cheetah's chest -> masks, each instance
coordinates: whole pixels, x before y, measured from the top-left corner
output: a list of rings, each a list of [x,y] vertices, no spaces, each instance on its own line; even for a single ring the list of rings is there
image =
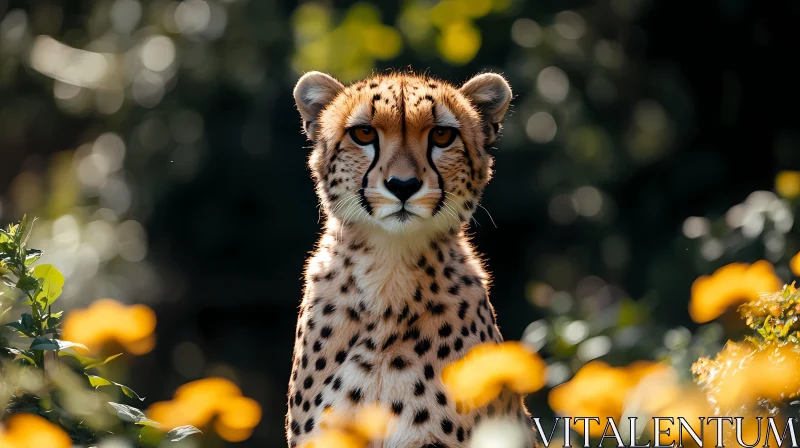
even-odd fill
[[[370,312],[367,306],[356,303],[337,307],[329,303],[316,308],[313,319],[323,338],[323,346],[312,346],[312,352],[319,347],[320,357],[334,360],[325,370],[329,373],[320,391],[324,403],[338,410],[354,409],[367,404],[378,404],[390,409],[397,417],[398,426],[391,437],[398,438],[421,437],[434,431],[452,431],[451,437],[456,439],[458,430],[468,431],[474,416],[459,415],[448,398],[441,380],[441,371],[448,364],[463,356],[468,349],[490,338],[500,340],[487,308],[477,299],[473,304],[464,299],[430,294],[426,300],[412,299],[399,310],[388,307],[381,313]],[[419,440],[396,440],[398,447]]]
[[[366,405],[376,404],[391,410],[397,417],[394,429],[382,446],[394,448],[440,442],[448,446],[459,446],[468,436],[478,414],[458,415],[441,381],[441,372],[445,366],[464,356],[469,349],[481,343],[501,340],[478,268],[464,262],[465,258],[452,249],[442,249],[408,260],[391,264],[367,257],[326,257],[323,251],[310,261],[305,296],[299,321],[295,359],[299,359],[290,386],[290,433],[303,440],[315,432],[326,408],[348,414]]]

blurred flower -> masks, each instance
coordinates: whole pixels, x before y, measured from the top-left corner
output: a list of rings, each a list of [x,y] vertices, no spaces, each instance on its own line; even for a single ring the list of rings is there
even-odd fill
[[[69,436],[59,427],[36,415],[28,413],[18,413],[10,416],[5,423],[5,431],[0,425],[0,446],[7,448],[30,448],[34,447],[61,448],[68,448],[72,447],[72,442]]]
[[[517,420],[506,418],[490,418],[486,419],[482,419],[475,427],[468,445],[471,448],[493,448],[497,447],[510,448],[523,448],[534,446],[534,432],[526,425]],[[563,446],[565,445],[552,444],[554,447]]]
[[[716,424],[706,420],[711,416],[735,416],[742,419],[741,426],[741,439],[746,443],[752,443],[767,433],[766,420],[760,427],[757,419],[771,415],[741,410],[732,411],[710,406],[707,395],[691,384],[678,384],[677,379],[673,381],[647,384],[642,389],[642,396],[652,395],[653,390],[664,392],[671,390],[671,394],[659,394],[668,400],[657,407],[646,407],[646,419],[648,423],[644,429],[644,434],[656,434],[657,430],[661,431],[658,435],[658,445],[667,446],[673,444],[681,446],[698,446],[697,439],[701,441],[703,446],[738,446],[736,430],[734,424],[722,424],[722,439],[718,441]],[[694,437],[679,420],[682,417],[694,432]],[[652,417],[657,417],[661,419],[656,429]],[[776,446],[772,442],[769,446]]]
[[[554,388],[549,394],[548,401],[551,407],[556,413],[566,416],[599,417],[601,422],[610,417],[616,419],[621,417],[627,394],[647,376],[667,372],[671,368],[664,364],[648,361],[637,361],[626,367],[612,367],[601,361],[592,361],[580,369],[571,380]],[[604,425],[589,425],[591,436],[602,436]],[[573,424],[573,428],[580,433],[584,433],[584,424],[582,420],[579,424]]]
[[[393,415],[389,410],[376,405],[370,405],[360,409],[353,419],[344,415],[338,414],[330,408],[325,411],[320,426],[323,430],[317,437],[303,445],[303,448],[367,448],[370,442],[382,439],[390,434]]]
[[[94,302],[89,308],[82,310],[74,310],[67,315],[63,325],[63,336],[65,340],[81,343],[91,348],[97,348],[108,342],[117,342],[131,353],[141,355],[149,352],[154,348],[156,319],[155,313],[149,307],[142,305],[125,306],[111,299],[103,299]]]
[[[790,264],[791,271],[797,276],[800,276],[800,252],[799,252],[791,259]]]
[[[692,366],[692,372],[696,376],[698,384],[706,390],[711,401],[724,409],[733,410],[743,406],[754,406],[760,399],[779,401],[796,398],[800,392],[800,352],[795,344],[771,343],[758,347],[748,343],[734,343],[729,341],[723,350],[714,359],[702,358]]]
[[[442,380],[451,397],[455,401],[458,411],[463,413],[487,405],[498,396],[506,386],[518,394],[525,394],[537,391],[544,386],[546,377],[546,365],[537,354],[519,342],[508,342],[501,344],[488,343],[475,346],[461,359],[446,366],[442,372]]]
[[[800,196],[800,171],[781,171],[776,177],[776,185],[775,187],[778,194],[788,199],[794,199]]]
[[[716,438],[715,431],[707,430],[702,431],[704,419],[713,414],[709,408],[705,395],[692,386],[676,387],[674,393],[668,397],[661,395],[669,399],[667,404],[659,409],[650,411],[650,415],[664,419],[673,418],[672,424],[669,420],[662,420],[658,429],[666,432],[658,434],[658,444],[664,446],[678,441],[681,445],[692,445],[692,438],[688,431],[680,429],[679,417],[685,419],[692,429],[708,438]],[[657,433],[649,427],[645,429],[647,434]],[[707,446],[714,446],[710,442]]]
[[[689,305],[689,311],[693,320],[698,323],[708,322],[720,316],[730,307],[741,303],[758,299],[759,295],[780,289],[782,283],[769,262],[762,260],[751,265],[744,263],[732,263],[720,268],[710,276],[702,276],[695,280],[691,289],[691,299]]]
[[[336,429],[323,431],[323,432],[313,440],[304,445],[303,448],[367,448],[368,441],[367,441],[355,434],[352,434],[342,430]]]
[[[686,430],[680,430],[680,424],[677,417],[682,417],[697,432],[707,435],[714,431],[700,431],[704,424],[704,419],[714,414],[708,404],[705,394],[694,384],[683,381],[678,371],[672,368],[660,368],[640,380],[626,395],[622,421],[627,421],[629,417],[637,417],[647,422],[642,434],[656,434],[652,417],[656,417],[664,419],[673,418],[672,422],[664,420],[659,423],[659,429],[667,432],[658,435],[658,444],[669,446],[679,435],[681,444],[693,446],[691,436]]]
[[[238,386],[224,378],[207,378],[185,384],[176,390],[173,400],[154,403],[147,411],[148,417],[162,424],[165,429],[188,425],[199,427],[205,426],[216,417],[214,428],[219,436],[228,442],[240,442],[250,437],[254,428],[261,420],[262,412],[258,403],[251,399],[243,396]]]
[[[450,23],[443,27],[442,31],[437,43],[439,52],[446,61],[456,65],[462,65],[467,63],[475,57],[481,45],[481,32],[472,23],[465,21]]]
[[[313,70],[326,71],[346,81],[365,76],[373,66],[375,60],[387,60],[396,57],[402,49],[403,42],[399,32],[392,27],[382,24],[380,20],[380,11],[373,5],[365,3],[356,4],[350,7],[339,24],[335,28],[331,26],[332,11],[322,4],[310,2],[299,6],[293,13],[292,20],[294,26],[297,49],[293,63],[296,70],[302,72]]]

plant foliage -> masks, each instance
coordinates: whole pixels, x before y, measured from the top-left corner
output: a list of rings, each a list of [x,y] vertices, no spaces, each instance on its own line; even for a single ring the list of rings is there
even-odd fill
[[[177,441],[201,431],[191,426],[172,428],[168,431],[157,422],[147,418],[143,411],[133,406],[112,401],[106,390],[115,389],[133,402],[141,402],[145,399],[128,387],[104,377],[102,368],[122,354],[101,358],[93,356],[87,347],[82,344],[62,339],[58,336],[64,312],[54,310],[53,306],[64,289],[64,275],[51,264],[36,264],[43,252],[26,246],[33,221],[23,217],[21,222],[0,230],[0,275],[6,288],[0,295],[0,360],[0,421],[15,413],[32,413],[44,418],[62,428],[76,444],[96,443],[103,437],[109,435],[121,436],[141,447],[158,446],[164,442]]]

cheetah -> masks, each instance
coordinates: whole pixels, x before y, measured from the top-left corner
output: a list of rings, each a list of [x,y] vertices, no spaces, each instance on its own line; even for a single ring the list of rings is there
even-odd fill
[[[408,72],[376,75],[346,86],[327,74],[311,71],[300,78],[293,92],[312,151],[308,162],[325,219],[324,231],[305,267],[305,290],[297,325],[286,421],[288,446],[302,446],[317,434],[324,409],[353,412],[368,404],[383,405],[397,416],[394,428],[377,447],[466,447],[475,423],[488,416],[507,416],[531,423],[521,396],[503,393],[495,402],[466,414],[458,414],[439,377],[443,368],[480,343],[503,341],[496,323],[494,310],[487,297],[490,279],[464,232],[493,170],[489,147],[497,138],[512,97],[511,87],[500,74],[482,73],[458,87],[431,77]]]

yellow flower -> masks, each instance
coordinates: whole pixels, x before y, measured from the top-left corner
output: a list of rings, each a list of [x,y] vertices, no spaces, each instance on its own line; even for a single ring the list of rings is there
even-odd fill
[[[5,426],[5,432],[0,425],[0,445],[4,448],[29,448],[36,447],[59,448],[68,448],[72,447],[72,442],[69,436],[58,426],[51,423],[43,418],[33,414],[25,413],[18,413],[10,416],[7,420]]]
[[[751,406],[763,399],[781,401],[797,398],[800,393],[800,350],[792,343],[769,343],[756,347],[748,343],[734,343],[729,341],[715,359],[703,358],[693,365],[692,370],[696,377],[699,385],[705,388],[710,398],[723,409],[734,410],[744,406]]]
[[[372,441],[380,440],[389,435],[392,429],[391,425],[394,418],[390,411],[377,405],[369,405],[360,409],[354,417],[350,418],[346,415],[338,414],[330,408],[324,412],[320,425],[322,432],[306,444],[301,448],[367,448]]]
[[[557,413],[565,416],[598,417],[602,423],[609,417],[619,420],[622,414],[624,401],[628,393],[644,378],[652,374],[666,371],[670,368],[663,364],[647,361],[637,361],[626,367],[612,367],[601,361],[592,361],[581,368],[571,380],[554,388],[548,396],[548,401],[552,409]],[[591,423],[589,427],[591,436],[599,436],[603,434],[604,424]],[[580,421],[572,427],[580,433],[584,433],[584,422]]]
[[[304,448],[367,448],[367,443],[369,443],[359,436],[340,429],[333,429],[324,431],[318,436],[311,441],[302,446]]]
[[[481,45],[481,35],[480,30],[469,21],[463,20],[462,21],[447,23],[441,30],[441,34],[437,41],[437,45],[439,52],[444,59],[448,62],[455,65],[464,65],[473,59],[477,54]]]
[[[788,199],[793,199],[800,196],[800,171],[781,171],[776,177],[776,185],[775,187],[778,194]]]
[[[148,417],[162,424],[164,431],[180,426],[189,425],[200,427],[205,426],[215,418],[214,425],[215,430],[220,437],[229,442],[240,442],[250,437],[254,428],[261,421],[262,411],[258,403],[251,399],[242,396],[241,391],[234,383],[222,378],[208,378],[188,383],[178,388],[172,400],[152,404],[147,412]]]
[[[791,271],[797,276],[800,276],[800,252],[799,252],[791,259],[790,264]]]
[[[451,397],[455,402],[458,411],[463,413],[487,405],[498,396],[506,386],[518,394],[525,394],[537,391],[544,386],[546,365],[537,354],[518,342],[507,342],[502,344],[486,343],[472,348],[463,358],[448,365],[442,370],[442,380]]]
[[[707,401],[707,397],[695,388],[686,386],[681,388],[680,392],[674,395],[669,405],[649,415],[662,418],[658,429],[665,432],[659,434],[658,443],[663,446],[667,446],[671,444],[696,447],[697,443],[686,428],[681,428],[678,418],[682,417],[706,447],[723,446],[738,446],[735,426],[728,423],[722,425],[722,440],[718,441],[716,428],[716,424],[705,420],[710,416],[726,416],[734,415],[742,418],[741,429],[741,438],[746,443],[754,443],[759,437],[758,417],[765,418],[760,427],[761,439],[759,446],[763,446],[764,435],[768,430],[766,426],[766,415],[758,415],[751,412],[739,410],[729,414],[722,410],[714,411]],[[648,424],[644,430],[644,434],[657,434],[652,420],[648,418]],[[775,418],[779,428],[784,427],[779,422],[781,418]],[[774,439],[770,439],[770,446],[774,446]],[[673,418],[671,422],[666,418]]]
[[[94,302],[88,309],[72,311],[68,314],[63,325],[63,336],[65,340],[81,343],[94,349],[98,349],[108,342],[115,342],[121,345],[129,352],[135,354],[144,354],[149,352],[154,348],[156,319],[155,313],[149,307],[142,305],[125,306],[111,299],[104,299]]]
[[[744,263],[734,263],[721,267],[710,276],[702,276],[695,280],[691,289],[691,299],[689,305],[689,311],[693,320],[698,323],[708,322],[722,315],[728,308],[744,302],[757,300],[761,294],[775,291],[780,289],[782,283],[775,273],[773,266],[767,261],[761,260],[751,265]]]

